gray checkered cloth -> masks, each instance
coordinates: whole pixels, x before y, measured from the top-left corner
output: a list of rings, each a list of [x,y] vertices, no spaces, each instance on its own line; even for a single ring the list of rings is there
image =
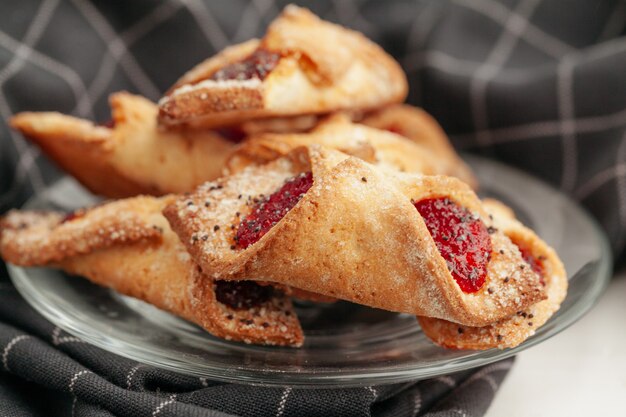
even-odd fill
[[[426,108],[441,122],[459,148],[489,155],[527,170],[570,193],[596,216],[610,236],[616,256],[624,253],[626,228],[626,3],[622,1],[579,0],[347,1],[300,2],[322,16],[359,30],[380,43],[403,63],[411,82],[410,101]],[[335,390],[305,390],[240,386],[180,375],[145,366],[95,348],[60,330],[33,311],[16,293],[0,263],[0,416],[152,416],[297,415],[414,416],[482,416],[513,361],[506,361],[464,373],[414,383]],[[216,50],[260,34],[285,3],[271,0],[245,1],[141,0],[119,2],[87,0],[19,0],[0,3],[0,115],[3,120],[20,110],[57,110],[102,121],[108,119],[107,93],[124,89],[155,99],[184,71]],[[37,151],[0,121],[0,212],[21,205],[29,196],[44,189],[62,174]]]

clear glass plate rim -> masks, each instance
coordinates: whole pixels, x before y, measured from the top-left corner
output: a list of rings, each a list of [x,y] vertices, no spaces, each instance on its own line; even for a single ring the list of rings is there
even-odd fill
[[[565,197],[578,212],[579,217],[590,224],[595,232],[594,238],[600,247],[601,255],[596,280],[587,292],[571,307],[566,316],[561,316],[557,326],[551,320],[538,330],[537,334],[516,348],[504,350],[492,350],[472,352],[465,356],[454,359],[443,359],[430,363],[427,369],[422,366],[411,366],[406,364],[382,366],[363,372],[348,374],[337,368],[315,368],[313,372],[305,370],[256,369],[250,370],[243,367],[225,368],[218,363],[209,363],[198,369],[180,366],[185,360],[175,360],[166,354],[167,349],[156,348],[160,355],[155,357],[155,348],[146,349],[138,345],[131,345],[124,341],[115,340],[110,336],[97,337],[93,332],[88,332],[76,324],[74,319],[65,312],[52,310],[33,295],[37,290],[28,279],[26,269],[7,265],[11,277],[17,289],[30,305],[50,321],[69,333],[106,350],[112,351],[119,355],[164,369],[222,381],[260,385],[287,385],[307,388],[361,386],[372,385],[372,379],[377,384],[385,384],[434,377],[488,364],[512,356],[557,334],[569,327],[591,309],[608,284],[611,272],[611,250],[607,240],[599,225],[588,213],[569,198]],[[512,171],[537,185],[556,192],[549,186],[527,174],[505,165],[478,157],[472,156],[467,158],[472,163],[487,164],[498,169]]]

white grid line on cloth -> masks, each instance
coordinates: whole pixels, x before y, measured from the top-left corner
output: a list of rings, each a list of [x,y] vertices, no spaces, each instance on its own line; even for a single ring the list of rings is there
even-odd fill
[[[80,376],[83,375],[87,374],[92,373],[91,371],[87,370],[82,370],[75,373],[70,380],[69,384],[68,385],[68,391],[73,394],[74,394],[74,388],[77,381]]]
[[[51,337],[53,345],[57,346],[62,344],[65,343],[75,342],[79,343],[83,343],[83,340],[73,336],[66,336],[60,337],[61,332],[62,330],[60,327],[56,326],[53,331]]]
[[[36,12],[25,34],[18,47],[19,53],[15,51],[10,61],[0,72],[0,85],[2,85],[22,68],[25,62],[24,56],[40,38],[47,26],[54,11],[59,4],[59,0],[47,0],[42,3]]]
[[[504,65],[510,56],[529,23],[529,19],[539,4],[539,0],[522,0],[515,9],[510,11],[505,24],[506,29],[503,28],[491,51],[484,62],[473,75],[470,80],[470,99],[472,104],[471,108],[475,130],[481,132],[476,138],[478,143],[482,146],[487,146],[492,142],[489,133],[488,109],[486,101],[486,93],[489,82],[494,78]]]
[[[8,366],[8,362],[9,354],[12,348],[18,343],[23,340],[31,338],[31,336],[27,335],[20,335],[13,338],[8,342],[3,351],[2,356],[2,361],[4,368],[7,372],[11,372]]]
[[[154,417],[158,415],[165,407],[175,402],[176,396],[176,394],[172,394],[168,399],[169,400],[164,401],[157,405],[152,414],[152,417]]]
[[[179,10],[183,7],[182,3],[169,1],[157,7],[151,12],[139,20],[134,24],[119,35],[129,48],[144,36],[169,19]],[[90,96],[93,103],[97,102],[106,89],[115,73],[116,68],[119,63],[113,55],[110,50],[106,49],[96,75],[89,86],[86,94]]]
[[[577,160],[578,156],[575,130],[574,126],[575,114],[573,90],[574,55],[567,55],[559,64],[557,71],[557,92],[558,104],[557,104],[560,121],[560,132],[563,152],[562,153],[562,165],[561,186],[562,190],[571,191],[576,184],[578,164]]]
[[[626,26],[626,2],[622,0],[618,0],[616,3],[614,8],[607,20],[605,25],[596,42],[601,42],[605,40],[613,38],[620,35],[622,31]]]
[[[574,48],[555,37],[542,30],[531,22],[529,22],[526,30],[522,39],[539,50],[554,58],[558,58],[574,50]],[[510,30],[506,25],[509,8],[494,0],[453,0],[454,3],[475,11],[492,20],[500,25],[506,30]]]
[[[285,408],[288,397],[292,390],[292,388],[290,387],[286,387],[283,391],[280,400],[278,404],[277,410],[276,417],[281,417],[284,413]]]
[[[5,32],[0,31],[0,45],[17,54],[19,53],[25,60],[52,74],[57,76],[65,81],[72,91],[76,101],[77,102],[86,89],[82,79],[73,69],[58,61],[27,46],[20,48],[21,43],[13,38]],[[93,116],[91,104],[80,108],[79,114],[85,116]]]
[[[149,13],[140,19],[130,27],[119,34],[119,36],[125,43],[128,48],[157,27],[162,23],[167,21],[179,11],[183,6],[182,2],[170,0],[163,3],[155,8]]]
[[[407,55],[411,54],[411,51],[418,51],[424,45],[424,41],[432,31],[438,22],[438,16],[434,8],[427,8],[420,13],[410,26],[406,43],[407,47]]]
[[[39,150],[25,143],[23,139],[15,132],[9,128],[8,132],[19,156],[12,183],[6,192],[0,195],[0,207],[8,204],[13,200],[20,187],[24,185],[24,179],[28,176],[29,182],[35,193],[39,193],[46,187],[39,166],[35,163],[36,159],[39,154]],[[0,87],[0,116],[3,120],[7,120],[12,116],[12,112],[6,100],[3,89]]]
[[[252,3],[256,6],[259,13],[261,17],[269,13],[271,16],[276,16],[280,14],[281,10],[279,10],[274,0],[252,0]]]
[[[77,399],[76,395],[75,397],[74,395],[71,408],[71,417],[74,417],[75,415],[75,410]]]
[[[590,179],[578,187],[573,194],[576,199],[580,201],[585,199],[605,184],[611,180],[622,176],[626,176],[626,163],[622,163],[603,170],[597,173]]]
[[[568,56],[574,61],[575,65],[579,65],[583,63],[587,64],[593,61],[615,56],[622,53],[626,53],[626,43],[621,39],[614,39],[586,48],[584,54],[579,53],[578,51],[570,53]]]
[[[616,175],[616,185],[618,201],[618,211],[620,220],[621,228],[615,243],[616,249],[620,252],[622,251],[626,243],[626,175]],[[626,132],[621,140],[617,154],[617,165],[626,164]]]
[[[215,51],[220,51],[230,44],[228,38],[205,4],[200,0],[180,0],[191,14],[200,29]]]
[[[200,382],[203,387],[208,387],[208,382],[207,378],[203,377],[200,377],[198,378]]]
[[[126,380],[127,389],[129,389],[130,390],[132,386],[132,379],[135,374],[139,368],[143,367],[144,366],[140,364],[135,366],[127,373]]]
[[[357,0],[348,1],[342,0],[332,0],[333,8],[337,16],[338,20],[341,24],[349,27],[365,34],[371,38],[376,38],[380,36],[380,32],[379,28],[371,23],[361,14],[360,9],[356,4]]]
[[[378,392],[377,391],[374,387],[370,386],[367,386],[366,389],[371,392],[373,396],[373,400],[376,400],[378,396]]]
[[[438,16],[434,9],[429,7],[422,11],[418,15],[413,21],[408,31],[408,35],[406,41],[406,49],[404,55],[399,61],[404,69],[407,73],[415,71],[425,66],[421,59],[428,56],[421,50],[424,45],[427,38],[439,21]],[[412,94],[417,103],[420,103],[422,99],[422,89],[420,83],[417,82],[412,85]]]
[[[241,17],[237,29],[232,37],[232,43],[239,43],[254,37],[256,36],[261,24],[261,16],[258,8],[256,4],[252,2],[249,2],[241,14]]]
[[[421,392],[419,388],[420,387],[416,387],[413,398],[413,409],[412,416],[415,417],[417,416],[421,408],[422,404],[422,399]]]
[[[404,58],[403,63],[404,68],[409,74],[425,67],[431,67],[440,70],[449,74],[469,77],[473,76],[480,66],[483,65],[490,70],[498,70],[498,68],[491,68],[492,64],[484,64],[480,62],[472,61],[455,57],[441,51],[431,50],[409,54]],[[497,74],[499,80],[511,82],[518,82],[526,79],[533,78],[538,71],[544,71],[550,67],[546,65],[533,70],[514,68],[508,68]]]
[[[449,411],[459,415],[459,416],[463,417],[467,417],[467,415],[465,411],[460,409],[461,408],[456,408],[449,410]]]
[[[121,67],[125,72],[133,83],[143,95],[156,100],[161,95],[159,90],[137,62],[122,38],[117,35],[106,19],[90,1],[86,0],[72,0],[72,2],[87,21],[94,29],[97,34],[101,37],[109,51],[118,61]]]
[[[82,105],[84,100],[91,100],[95,103],[106,90],[112,77],[115,73],[115,70],[118,63],[113,55],[107,49],[104,53],[99,65],[98,70],[87,90],[80,98],[73,112],[75,114],[77,108]]]
[[[537,139],[548,136],[555,136],[560,134],[562,128],[560,120],[551,120],[531,123],[508,127],[490,129],[492,138],[492,143],[505,143],[523,140]],[[582,117],[572,120],[573,134],[590,133],[608,130],[622,126],[626,123],[626,108],[616,112],[599,116],[594,116]],[[451,135],[454,140],[459,141],[459,147],[467,149],[473,146],[463,146],[463,143],[475,137],[477,131],[472,133]]]

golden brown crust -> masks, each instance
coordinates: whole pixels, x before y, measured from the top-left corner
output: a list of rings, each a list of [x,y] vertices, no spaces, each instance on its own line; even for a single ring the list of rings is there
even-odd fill
[[[441,127],[433,117],[422,109],[402,104],[387,107],[369,114],[359,122],[378,129],[388,130],[403,136],[428,149],[439,158],[439,162],[447,167],[449,175],[454,176],[466,182],[473,188],[477,188],[477,181],[471,170],[456,153],[447,136]]]
[[[385,131],[353,123],[345,114],[334,114],[321,121],[314,129],[307,133],[267,133],[250,136],[247,140],[236,147],[226,162],[226,173],[236,173],[251,165],[260,165],[285,155],[297,147],[314,144],[318,144],[344,152],[383,167],[406,172],[413,172],[431,175],[442,175],[451,174],[453,170],[446,164],[442,164],[431,151],[401,136]]]
[[[517,346],[529,337],[557,311],[567,292],[567,277],[563,264],[554,251],[532,231],[521,224],[512,215],[513,211],[497,200],[484,200],[485,209],[494,217],[494,225],[501,229],[514,243],[528,248],[534,258],[541,259],[544,269],[545,291],[548,298],[519,311],[515,314],[496,323],[483,327],[471,327],[460,325],[439,319],[424,317],[418,317],[419,322],[426,335],[437,344],[448,348],[467,349],[509,348]]]
[[[114,198],[125,196],[136,195],[149,192],[145,187],[120,174],[108,161],[112,139],[111,130],[105,127],[98,126],[90,122],[54,112],[23,112],[12,117],[9,122],[13,128],[19,131],[29,140],[36,144],[48,157],[54,161],[65,171],[73,176],[92,192]]]
[[[206,180],[213,179],[221,175],[224,161],[234,144],[213,131],[165,131],[158,128],[156,120],[157,108],[155,104],[142,97],[122,92],[111,95],[110,100],[114,125],[111,129],[87,121],[56,113],[21,113],[11,118],[11,125],[40,147],[52,159],[94,193],[113,198],[126,197],[141,194],[159,195],[189,191]]]
[[[154,209],[160,207],[147,197],[139,197],[132,199],[119,201],[76,212],[73,218],[64,219],[63,215],[56,213],[45,213],[10,211],[0,222],[0,252],[5,260],[12,263],[26,266],[43,265],[61,261],[67,258],[112,246],[140,241],[156,241],[160,240],[164,223],[162,217]]]
[[[202,274],[160,213],[171,197],[160,198],[140,197],[110,203],[86,211],[84,216],[58,226],[62,214],[52,213],[14,212],[5,218],[0,247],[3,257],[9,262],[21,265],[54,265],[70,273],[83,276],[95,283],[142,300],[198,324],[215,336],[231,340],[260,344],[294,346],[302,346],[303,334],[289,298],[278,291],[274,291],[269,299],[257,306],[237,310],[217,301],[214,280]],[[134,234],[135,227],[131,223],[122,221],[114,228],[100,228],[104,218],[108,219],[108,212],[124,217],[128,213],[141,224],[146,232],[158,230],[158,237],[118,239],[115,234],[130,236]],[[71,242],[77,235],[78,243],[91,236],[98,236],[101,244],[83,245]],[[57,253],[61,256],[26,256],[40,251],[43,246],[45,253]],[[12,239],[22,242],[18,249],[13,247]],[[42,246],[33,236],[45,242]],[[151,224],[157,225],[158,229],[151,228]]]
[[[269,27],[265,36],[258,44],[258,48],[281,54],[278,63],[264,80],[259,79],[216,81],[209,78],[218,69],[231,62],[234,57],[248,56],[254,44],[249,42],[231,47],[228,51],[204,62],[183,77],[160,102],[159,121],[165,125],[185,125],[196,128],[228,125],[255,118],[323,113],[344,109],[373,109],[384,105],[403,101],[407,93],[406,78],[399,65],[379,47],[358,33],[319,19],[308,10],[290,5],[283,12]]]
[[[267,133],[300,133],[305,132],[313,128],[317,125],[319,117],[315,115],[300,115],[300,116],[260,119],[256,119],[245,121],[238,125],[242,132],[249,136]]]
[[[183,75],[170,89],[168,93],[183,85],[190,84],[194,84],[203,80],[209,77],[218,70],[223,67],[241,60],[245,58],[255,51],[259,46],[261,42],[257,39],[251,39],[240,44],[230,46],[213,56],[201,62]]]
[[[508,316],[545,297],[537,275],[519,266],[524,264],[519,251],[504,234],[498,231],[490,235],[493,249],[486,282],[481,290],[473,294],[463,293],[452,277],[424,223],[411,201],[435,197],[446,197],[468,209],[488,226],[491,222],[478,199],[467,185],[453,178],[402,174],[392,175],[356,158],[317,146],[297,149],[286,157],[260,167],[251,167],[238,174],[201,186],[195,193],[167,206],[164,214],[193,257],[208,275],[232,280],[260,278],[309,291],[388,310],[435,317],[475,326],[485,325]],[[294,208],[256,243],[241,251],[234,246],[234,236],[240,220],[236,213],[247,214],[254,198],[274,193],[288,178],[305,171],[313,171],[314,184]]]

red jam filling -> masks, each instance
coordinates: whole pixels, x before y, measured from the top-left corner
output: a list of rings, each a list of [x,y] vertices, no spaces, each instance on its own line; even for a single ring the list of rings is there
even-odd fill
[[[217,301],[235,310],[246,310],[252,308],[257,307],[266,302],[274,295],[274,288],[271,286],[263,286],[251,281],[215,281],[214,288]]]
[[[262,49],[258,49],[249,56],[241,61],[225,66],[213,74],[210,79],[215,81],[236,80],[247,80],[255,78],[262,80],[275,68],[280,58],[280,54]]]
[[[61,224],[75,220],[84,216],[84,211],[80,210],[70,212],[65,215],[61,220]]]
[[[537,258],[532,254],[530,249],[523,245],[516,244],[521,252],[522,257],[525,261],[537,275],[539,275],[541,284],[545,286],[545,279],[544,281],[545,273],[545,267],[542,258]]]
[[[232,126],[228,127],[224,127],[214,130],[221,136],[225,139],[233,143],[239,143],[243,141],[247,136],[244,130],[237,126]]]
[[[432,198],[413,203],[422,217],[439,251],[445,260],[452,275],[462,290],[467,293],[477,292],[485,282],[488,264],[490,260],[492,248],[488,229],[481,220],[475,217],[465,208],[458,205],[446,198]]]
[[[235,237],[238,246],[244,249],[256,242],[263,236],[294,207],[313,184],[312,172],[306,172],[298,175],[286,181],[284,185],[276,192],[254,206],[252,212],[244,218],[240,224]]]
[[[402,136],[404,136],[404,130],[399,126],[395,125],[391,125],[386,127],[386,130],[392,133]]]
[[[105,127],[111,129],[113,129],[114,128],[116,124],[114,119],[111,119],[104,122],[98,124],[98,126]]]

